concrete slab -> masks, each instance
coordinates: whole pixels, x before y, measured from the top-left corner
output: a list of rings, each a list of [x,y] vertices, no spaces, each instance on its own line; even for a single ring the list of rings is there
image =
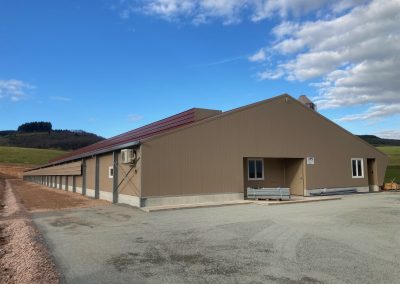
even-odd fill
[[[142,210],[146,212],[166,211],[167,210],[187,209],[194,208],[203,208],[212,207],[229,206],[236,205],[249,204],[253,202],[254,201],[246,200],[238,200],[240,201],[220,202],[211,202],[205,203],[191,204],[173,205],[157,206],[145,207],[139,208]]]
[[[293,204],[304,203],[317,202],[326,201],[339,200],[343,198],[339,196],[326,196],[310,197],[306,197],[294,196],[296,197],[291,197],[291,200],[286,201],[270,200],[259,200],[251,201],[254,203],[260,205],[284,205]]]
[[[396,193],[350,195],[330,202],[300,203],[293,206],[260,206],[252,204],[154,212],[150,215],[134,207],[115,205],[101,207],[32,213],[33,219],[46,241],[63,276],[63,283],[278,283],[398,283],[400,278],[400,194]]]
[[[266,200],[244,200],[225,202],[215,202],[192,204],[172,205],[158,206],[144,207],[140,209],[146,212],[151,212],[171,210],[198,208],[216,207],[225,206],[239,205],[248,204],[252,203],[260,205],[282,205],[302,203],[314,202],[334,200],[340,200],[342,197],[334,196],[303,197],[297,196],[293,196],[290,201]]]

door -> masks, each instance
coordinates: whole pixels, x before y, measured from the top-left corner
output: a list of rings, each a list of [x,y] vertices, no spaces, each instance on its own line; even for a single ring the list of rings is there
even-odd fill
[[[285,176],[286,181],[286,185],[290,188],[290,195],[304,196],[304,182],[303,169],[304,159],[298,159],[292,158],[294,159],[286,159]]]

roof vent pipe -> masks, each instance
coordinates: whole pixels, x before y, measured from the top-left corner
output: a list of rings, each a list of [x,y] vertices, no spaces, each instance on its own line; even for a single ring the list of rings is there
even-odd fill
[[[297,99],[307,107],[315,111],[317,110],[317,108],[316,104],[314,104],[306,95],[302,95]]]

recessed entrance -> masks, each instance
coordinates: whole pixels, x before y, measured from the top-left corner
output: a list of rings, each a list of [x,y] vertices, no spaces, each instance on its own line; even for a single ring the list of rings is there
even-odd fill
[[[255,188],[290,188],[290,194],[304,196],[304,158],[266,158],[248,157],[243,159],[244,177],[244,188],[250,187]]]

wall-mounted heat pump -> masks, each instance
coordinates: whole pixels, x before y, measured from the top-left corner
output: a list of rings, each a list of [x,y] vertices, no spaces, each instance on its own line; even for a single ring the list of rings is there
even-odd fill
[[[127,164],[134,163],[136,159],[136,151],[135,151],[132,149],[122,149],[121,152],[121,161],[123,164]]]

